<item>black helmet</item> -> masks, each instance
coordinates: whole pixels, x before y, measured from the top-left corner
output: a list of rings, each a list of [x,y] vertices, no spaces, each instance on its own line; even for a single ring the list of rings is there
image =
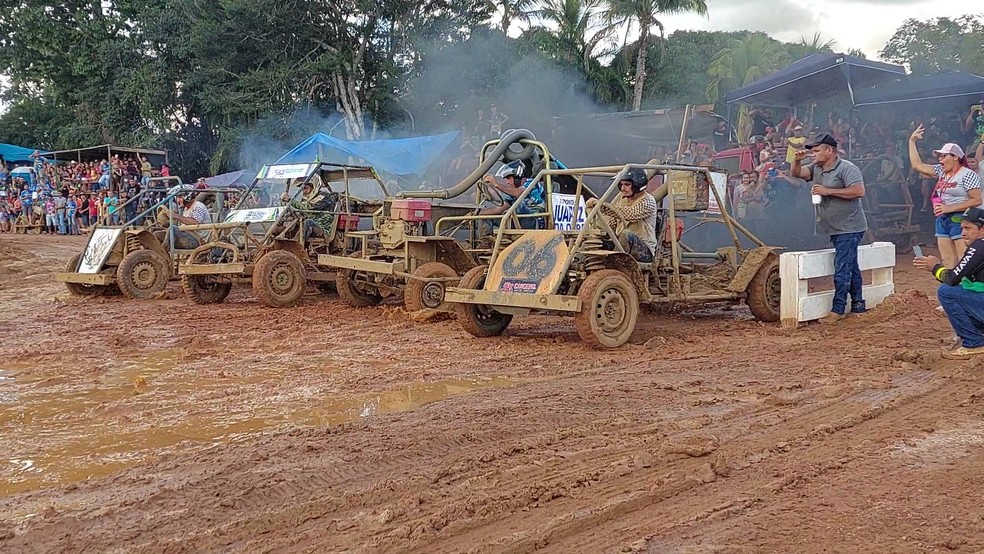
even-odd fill
[[[648,182],[648,178],[644,170],[637,168],[632,168],[627,171],[619,181],[630,181],[632,184],[632,189],[635,194],[646,189]]]
[[[972,207],[967,209],[962,215],[962,220],[972,223],[980,227],[984,226],[984,209],[976,207]]]

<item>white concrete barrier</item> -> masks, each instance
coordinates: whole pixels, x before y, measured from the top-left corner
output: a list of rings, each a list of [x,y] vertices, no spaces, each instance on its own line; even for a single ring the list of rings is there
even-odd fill
[[[809,293],[808,279],[825,277],[834,275],[834,249],[783,253],[780,257],[781,297],[780,313],[782,327],[793,328],[799,323],[816,320],[828,314],[831,310],[834,292],[831,290]],[[863,294],[868,308],[874,307],[894,292],[894,268],[896,260],[895,245],[889,242],[877,242],[859,247],[859,266],[862,271],[872,270],[871,284],[864,286]]]

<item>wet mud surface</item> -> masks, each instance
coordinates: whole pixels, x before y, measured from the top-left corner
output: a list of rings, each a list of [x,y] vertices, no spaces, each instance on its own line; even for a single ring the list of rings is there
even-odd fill
[[[830,327],[813,324],[791,332],[752,321],[747,309],[721,305],[644,314],[629,345],[615,351],[595,352],[580,344],[570,319],[543,316],[518,318],[502,338],[474,339],[447,318],[416,324],[396,305],[358,311],[311,290],[298,308],[265,309],[246,288],[236,289],[225,304],[203,308],[186,301],[174,283],[162,301],[134,302],[118,298],[74,299],[52,277],[83,244],[80,239],[2,235],[0,244],[0,524],[0,552],[532,552],[983,552],[984,364],[940,359],[951,333],[936,305],[932,280],[899,259],[896,296],[875,310]]]

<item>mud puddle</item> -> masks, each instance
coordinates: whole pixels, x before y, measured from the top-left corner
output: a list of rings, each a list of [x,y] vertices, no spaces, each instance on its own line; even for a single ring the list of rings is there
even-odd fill
[[[266,373],[217,379],[205,383],[191,382],[182,375],[170,377],[168,372],[181,362],[179,353],[164,351],[122,362],[118,362],[100,372],[97,378],[58,377],[38,381],[19,378],[13,371],[0,372],[0,436],[4,436],[5,452],[0,455],[0,497],[102,477],[178,449],[207,447],[219,443],[243,442],[268,429],[284,425],[331,426],[387,413],[408,411],[433,402],[489,388],[502,388],[516,385],[526,380],[480,377],[413,383],[401,388],[375,393],[350,395],[315,392],[302,404],[292,397],[278,397],[277,391],[267,388],[240,409],[219,412],[201,409],[198,399],[227,394],[231,389],[260,388],[276,377]]]

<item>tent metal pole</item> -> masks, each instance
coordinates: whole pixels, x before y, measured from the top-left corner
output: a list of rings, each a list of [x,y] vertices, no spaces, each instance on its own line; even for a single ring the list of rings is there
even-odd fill
[[[728,103],[727,106],[727,127],[729,147],[732,141],[733,137],[732,129],[733,129],[731,121],[732,115],[732,104]]]

